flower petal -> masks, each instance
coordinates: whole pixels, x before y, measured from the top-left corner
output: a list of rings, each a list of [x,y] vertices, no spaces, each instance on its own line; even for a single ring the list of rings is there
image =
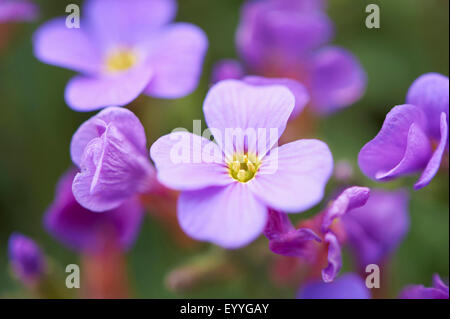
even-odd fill
[[[370,293],[363,280],[357,275],[352,273],[348,273],[341,276],[332,283],[325,283],[321,281],[312,282],[302,287],[298,294],[298,298],[303,299],[370,299]]]
[[[326,144],[317,140],[301,140],[283,145],[276,149],[273,149],[269,155],[264,159],[261,166],[254,179],[248,182],[248,185],[255,195],[263,202],[275,209],[288,212],[298,212],[306,210],[317,204],[322,199],[326,184],[331,175],[333,167],[333,161],[331,153]]]
[[[354,103],[360,99],[364,93],[366,87],[367,79],[366,73],[356,57],[351,53],[343,48],[335,47],[327,47],[317,51],[310,62],[311,67],[309,83],[313,109],[319,113],[329,113],[350,105]]]
[[[52,235],[70,248],[82,252],[97,252],[105,248],[106,245],[117,245],[122,249],[128,249],[132,244],[138,234],[144,211],[138,200],[134,198],[129,199],[116,209],[102,213],[94,213],[82,207],[75,199],[72,193],[72,183],[76,172],[73,170],[66,173],[59,182],[57,188],[54,201],[46,213],[44,219],[45,228]]]
[[[445,113],[448,124],[449,108],[449,81],[448,77],[437,73],[428,73],[421,76],[415,80],[409,89],[407,95],[406,100],[408,104],[412,104],[422,108],[428,119],[428,132],[434,139],[439,140],[441,133],[440,126],[441,120],[440,122],[441,113]]]
[[[97,72],[101,69],[102,63],[101,52],[92,39],[88,35],[85,28],[74,28],[70,29],[66,27],[64,18],[57,18],[47,22],[37,30],[33,37],[33,45],[34,55],[42,62],[62,67],[89,74],[93,74]]]
[[[426,121],[425,116],[421,109],[413,105],[404,104],[394,107],[387,115],[382,127],[380,131],[375,138],[366,144],[361,150],[358,157],[358,163],[363,173],[370,178],[385,180],[416,171],[424,167],[428,161],[431,154],[431,147],[428,140],[423,131],[426,126]]]
[[[281,85],[285,86],[294,94],[295,100],[295,105],[289,119],[293,119],[299,115],[307,104],[309,102],[310,98],[306,88],[299,82],[291,79],[285,78],[268,78],[257,76],[248,76],[243,79],[244,82],[254,85],[258,85],[262,86],[269,85]]]
[[[109,75],[89,77],[85,76],[77,76],[71,79],[66,88],[65,93],[65,99],[67,104],[73,109],[77,111],[91,111],[112,105],[123,106],[129,103],[139,96],[143,92],[153,75],[153,70],[147,66],[140,66],[115,75]]]
[[[223,158],[223,153],[216,144],[200,136],[186,132],[174,132],[160,138],[151,146],[150,155],[156,166],[158,173],[158,180],[168,187],[179,190],[190,190],[204,188],[210,186],[225,185],[234,181],[229,174]]]
[[[299,2],[287,1],[251,1],[244,4],[241,11],[241,17],[236,36],[236,46],[242,58],[251,69],[260,73],[267,73],[272,68],[284,70],[290,63],[309,50],[317,47],[329,41],[333,34],[333,26],[331,20],[320,10],[309,5],[303,5],[304,1]]]
[[[376,189],[372,189],[370,196],[365,205],[359,208],[355,208],[343,216],[341,220],[347,235],[349,244],[361,269],[365,269],[366,265],[374,263],[378,264],[387,258],[401,242],[408,231],[410,222],[408,207],[409,195],[405,190],[401,189],[397,191],[388,191]]]
[[[207,50],[208,42],[206,35],[201,29],[194,25],[186,23],[177,23],[166,28],[153,45],[152,55],[148,58],[151,66],[154,70],[154,76],[144,92],[151,96],[163,98],[179,98],[191,93],[197,86],[201,75],[203,60]]]
[[[326,267],[322,271],[322,277],[323,281],[327,283],[334,281],[342,266],[341,246],[336,236],[330,231],[325,234],[324,239],[328,246],[328,253],[327,257],[328,263]]]
[[[86,22],[95,34],[97,39],[105,49],[106,48],[119,44],[123,46],[131,46],[140,41],[144,41],[152,31],[161,27],[168,23],[175,17],[177,6],[176,1],[172,0],[129,0],[125,1],[121,0],[90,0],[85,3]]]
[[[8,22],[27,21],[31,21],[35,19],[38,15],[39,11],[38,7],[34,3],[27,0],[18,0],[10,1],[0,1],[0,23]]]
[[[151,188],[154,181],[154,169],[145,153],[140,149],[136,148],[133,142],[127,138],[129,131],[125,130],[120,126],[116,126],[114,122],[105,123],[100,120],[98,123],[103,125],[100,131],[101,135],[90,140],[84,150],[79,163],[81,170],[75,177],[72,188],[75,197],[82,206],[90,210],[98,212],[113,209],[121,205],[125,200],[139,192],[146,191]]]
[[[295,229],[290,220],[287,214],[270,209],[269,208],[268,217],[268,221],[266,227],[265,225],[264,234],[269,240],[274,239],[281,235],[295,230]]]
[[[130,111],[128,109],[116,107],[110,107],[103,110],[87,121],[80,126],[75,133],[72,138],[70,151],[72,160],[77,166],[80,166],[82,157],[85,149],[88,144],[92,139],[100,137],[108,124],[112,124],[120,130],[125,135],[129,142],[133,144],[142,154],[146,154],[146,137],[144,129],[139,119]]]
[[[414,186],[416,190],[427,186],[438,171],[441,164],[442,158],[446,149],[448,149],[448,123],[447,121],[449,116],[442,112],[441,117],[440,126],[441,136],[440,141],[438,146],[435,150],[423,172],[421,176]]]
[[[295,96],[284,86],[253,86],[237,80],[225,80],[213,86],[208,93],[204,102],[203,108],[207,125],[213,132],[216,141],[228,157],[232,156],[236,151],[243,152],[248,147],[250,152],[255,152],[261,157],[276,143],[286,127],[286,124],[295,104]],[[239,133],[253,135],[239,136]],[[248,145],[244,144],[248,141]]]
[[[238,248],[247,245],[261,234],[267,222],[267,208],[255,198],[244,184],[238,183],[234,183],[224,187],[212,187],[196,191],[187,191],[181,193],[178,203],[178,218],[181,228],[191,237],[198,240],[207,241],[214,243],[222,247],[230,249]]]
[[[335,219],[339,218],[343,216],[349,211],[358,207],[364,206],[369,198],[370,193],[370,189],[366,187],[353,186],[346,189],[334,200],[326,210],[324,214],[322,225],[322,231],[327,232]]]

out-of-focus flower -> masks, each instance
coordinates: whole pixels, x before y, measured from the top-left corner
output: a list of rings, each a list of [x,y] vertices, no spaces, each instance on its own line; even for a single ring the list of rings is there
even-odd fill
[[[37,17],[38,13],[38,7],[33,2],[26,0],[0,0],[0,24],[9,22],[32,21]]]
[[[345,49],[334,46],[324,46],[331,40],[334,30],[332,23],[324,11],[323,1],[287,0],[266,0],[262,1],[248,1],[242,8],[241,19],[236,36],[237,48],[249,73],[270,77],[286,77],[298,80],[307,87],[311,97],[311,107],[317,113],[329,113],[350,105],[360,99],[365,90],[367,80],[365,72],[355,56]]]
[[[365,269],[366,265],[371,264],[380,264],[386,260],[398,246],[408,232],[410,220],[408,210],[408,204],[409,198],[408,194],[405,190],[389,191],[377,189],[371,191],[371,195],[364,206],[349,211],[341,220],[346,234],[348,243],[361,269]]]
[[[364,206],[369,197],[370,189],[363,187],[354,186],[346,189],[333,201],[329,205],[326,210],[310,221],[302,223],[302,227],[298,229],[294,228],[285,213],[270,211],[269,218],[264,233],[269,240],[269,247],[274,253],[286,256],[293,256],[305,258],[309,262],[313,261],[317,262],[320,257],[320,253],[323,249],[327,250],[327,265],[322,271],[322,277],[325,282],[332,282],[341,269],[342,263],[341,250],[340,229],[333,224],[353,209]],[[322,242],[322,245],[313,244],[313,241]]]
[[[304,285],[298,292],[297,298],[302,299],[371,299],[370,293],[363,280],[357,275],[352,273],[348,273],[341,276],[331,283],[325,283],[321,281],[310,282]]]
[[[401,292],[399,296],[400,299],[449,299],[449,287],[441,279],[437,273],[433,277],[433,286],[428,288],[422,285],[410,285],[405,287]]]
[[[82,73],[70,81],[66,87],[65,98],[68,105],[76,111],[89,111],[112,105],[122,106],[128,104],[143,92],[151,96],[163,98],[177,98],[188,94],[196,88],[200,75],[204,56],[207,49],[207,39],[203,31],[194,25],[186,23],[171,23],[176,13],[176,0],[87,0],[85,4],[85,17],[81,22],[81,28],[66,28],[64,18],[59,18],[49,21],[38,30],[34,37],[34,55],[43,62],[71,69]]]
[[[152,145],[150,153],[158,172],[158,180],[168,187],[182,191],[178,201],[178,216],[181,227],[187,234],[195,239],[209,241],[226,248],[236,248],[246,245],[260,235],[266,225],[268,207],[293,213],[305,210],[315,205],[322,199],[325,186],[331,174],[333,163],[332,156],[326,144],[317,140],[300,140],[277,147],[276,143],[284,130],[295,103],[293,94],[284,86],[253,86],[237,80],[225,80],[213,86],[206,97],[203,108],[206,121],[217,144],[208,139],[185,132],[174,132],[159,139]]]
[[[214,84],[220,81],[228,79],[241,79],[245,75],[243,67],[239,61],[231,59],[225,59],[216,63],[213,67],[211,78],[211,82]]]
[[[14,233],[10,236],[8,246],[10,263],[15,276],[25,284],[28,285],[34,285],[42,279],[47,270],[47,264],[43,253],[38,245],[31,239],[19,233]]]
[[[48,232],[68,247],[82,253],[99,253],[112,246],[116,249],[125,250],[129,248],[134,242],[140,227],[143,215],[143,209],[137,198],[132,198],[127,200],[120,206],[112,210],[101,213],[96,213],[88,210],[81,206],[75,199],[72,193],[72,183],[76,174],[76,170],[70,170],[62,176],[57,186],[55,197],[53,202],[47,211],[44,218],[44,225]]]
[[[72,189],[76,199],[83,207],[96,212],[100,212],[117,208],[134,195],[150,191],[156,184],[154,168],[151,163],[146,148],[146,138],[144,129],[138,118],[130,111],[124,108],[110,107],[103,110],[81,125],[73,136],[71,144],[71,159],[81,170],[74,178]]]
[[[359,165],[364,174],[377,181],[385,181],[416,172],[422,172],[419,180],[415,183],[414,188],[419,189],[428,185],[439,169],[444,154],[448,149],[449,86],[448,77],[435,73],[429,73],[421,76],[413,83],[408,92],[406,100],[407,104],[395,106],[388,114],[378,135],[361,149],[358,159]],[[437,145],[434,150],[432,145]]]

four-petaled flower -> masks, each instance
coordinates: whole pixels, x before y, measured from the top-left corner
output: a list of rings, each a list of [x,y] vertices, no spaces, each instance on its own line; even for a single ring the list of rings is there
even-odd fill
[[[226,248],[235,248],[243,246],[255,239],[263,230],[267,222],[268,208],[294,213],[306,210],[317,204],[323,198],[324,188],[332,172],[333,162],[332,156],[326,144],[317,140],[300,140],[277,147],[276,143],[284,130],[295,103],[294,95],[285,87],[278,85],[255,86],[236,80],[227,80],[218,83],[210,89],[203,106],[206,121],[217,144],[206,138],[184,132],[174,132],[157,140],[151,147],[151,156],[156,165],[158,180],[168,187],[182,191],[178,203],[178,216],[181,227],[187,234],[196,239],[212,242]],[[179,161],[179,153],[186,154],[187,161]]]
[[[37,58],[46,63],[68,68],[82,73],[70,81],[66,87],[65,98],[68,105],[76,111],[90,111],[113,105],[122,106],[128,104],[143,92],[151,96],[163,98],[178,98],[190,93],[197,85],[201,72],[202,63],[207,47],[207,39],[203,31],[194,25],[186,23],[171,23],[176,13],[176,0],[86,0],[84,16],[79,29],[65,27],[65,18],[59,18],[49,21],[38,30],[34,37],[34,51]]]

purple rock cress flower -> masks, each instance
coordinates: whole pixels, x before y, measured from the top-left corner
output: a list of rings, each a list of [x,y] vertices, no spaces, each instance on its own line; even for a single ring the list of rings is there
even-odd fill
[[[261,75],[269,77],[286,77],[296,79],[306,86],[311,96],[311,105],[314,111],[321,114],[332,112],[352,104],[361,98],[365,90],[367,80],[365,72],[355,56],[345,49],[335,46],[326,45],[331,39],[334,31],[332,23],[324,11],[323,1],[285,0],[265,0],[263,1],[249,1],[245,3],[242,9],[241,19],[236,36],[237,47],[248,73]]]
[[[358,162],[363,173],[370,178],[379,181],[385,181],[416,172],[422,172],[420,178],[414,185],[414,189],[419,189],[428,185],[439,169],[444,153],[448,151],[449,86],[448,77],[435,73],[427,73],[416,79],[409,89],[406,100],[407,104],[395,106],[388,114],[378,135],[364,146],[359,153]],[[434,150],[432,145],[437,145]]]
[[[322,277],[325,282],[332,282],[339,272],[342,266],[341,247],[340,229],[333,225],[338,219],[340,219],[350,211],[358,207],[364,206],[369,197],[370,192],[369,188],[354,186],[346,189],[333,201],[329,205],[321,214],[309,221],[303,222],[299,229],[295,229],[292,225],[288,217],[285,213],[271,211],[269,214],[269,219],[264,232],[265,236],[269,239],[269,246],[272,252],[285,256],[292,256],[305,258],[308,262],[321,256],[320,252],[325,249],[327,257],[327,265],[322,271]],[[313,241],[322,242],[321,246],[313,243]],[[317,264],[321,260],[314,260]]]
[[[378,189],[373,189],[369,198],[364,206],[349,211],[341,220],[344,229],[347,237],[347,242],[353,253],[360,268],[364,270],[368,264],[382,264],[389,257],[402,241],[408,232],[410,221],[408,209],[409,194],[404,190],[389,191]]]
[[[207,49],[207,39],[203,31],[194,25],[186,23],[171,23],[176,13],[176,0],[86,0],[84,15],[79,29],[65,27],[65,18],[58,18],[45,23],[34,35],[34,54],[42,62],[71,69],[81,73],[68,83],[65,93],[66,102],[73,109],[79,111],[90,111],[113,105],[123,106],[130,102],[143,92],[148,95],[161,98],[178,98],[190,93],[197,86],[205,53]]]
[[[369,290],[362,279],[357,275],[353,273],[348,273],[341,276],[331,283],[325,283],[321,281],[311,282],[303,286],[299,291],[297,297],[299,299],[369,299],[371,298]]]
[[[449,287],[441,279],[437,273],[433,277],[433,286],[429,288],[425,287],[422,285],[410,285],[405,287],[402,291],[399,296],[400,299],[449,299]]]
[[[130,198],[138,194],[150,191],[156,184],[155,172],[148,156],[144,129],[138,118],[129,110],[118,107],[110,107],[103,110],[81,125],[75,133],[71,142],[71,159],[81,170],[74,178],[72,188],[75,198],[82,206],[91,211],[100,212],[117,208]]]
[[[38,8],[35,4],[30,1],[24,0],[0,0],[0,23],[12,22],[25,21],[30,21],[34,20],[37,16],[38,12]]]
[[[295,100],[293,94],[284,86],[253,86],[237,80],[225,80],[213,86],[207,95],[203,108],[206,121],[216,143],[212,142],[207,138],[184,132],[174,132],[159,139],[152,145],[150,153],[157,169],[159,181],[167,187],[182,191],[178,201],[178,217],[181,228],[190,236],[198,240],[209,241],[226,248],[236,248],[246,245],[257,237],[263,230],[267,221],[268,207],[275,209],[293,213],[305,210],[315,205],[322,199],[325,185],[331,174],[333,163],[332,156],[326,144],[317,140],[300,140],[277,147],[276,143],[286,127],[287,121],[294,108]]]
[[[8,244],[9,258],[14,275],[26,285],[33,285],[39,281],[45,274],[47,270],[47,264],[45,260],[45,257],[39,246],[31,239],[19,233],[14,233],[10,236]]]
[[[102,251],[106,246],[113,245],[122,250],[127,250],[134,242],[139,231],[144,211],[144,209],[136,197],[128,199],[119,207],[103,213],[96,213],[88,210],[81,206],[75,199],[72,192],[72,183],[76,174],[76,170],[70,170],[62,176],[57,186],[54,201],[48,209],[44,218],[44,225],[49,233],[70,248],[83,253],[94,253]]]

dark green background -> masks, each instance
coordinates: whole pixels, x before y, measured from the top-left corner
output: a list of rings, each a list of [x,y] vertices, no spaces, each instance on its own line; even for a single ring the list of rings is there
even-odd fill
[[[35,1],[41,6],[42,14],[37,22],[17,25],[8,45],[0,53],[0,296],[19,293],[21,288],[11,277],[7,265],[7,240],[12,231],[19,231],[36,239],[47,253],[61,265],[77,262],[77,257],[51,238],[43,229],[41,219],[46,208],[52,201],[55,184],[62,173],[70,166],[69,145],[72,134],[81,123],[94,114],[76,113],[66,106],[63,97],[64,87],[74,72],[40,63],[33,57],[31,39],[34,30],[44,21],[52,17],[64,14],[66,4],[78,1]],[[345,159],[350,161],[358,172],[356,157],[361,147],[377,133],[387,112],[395,105],[404,103],[405,94],[412,81],[421,74],[433,71],[448,75],[449,61],[448,0],[386,0],[382,1],[330,0],[328,12],[337,27],[337,35],[333,43],[350,49],[361,61],[368,75],[369,82],[366,94],[357,104],[321,121],[317,136],[328,143],[336,160]],[[410,283],[430,284],[432,274],[436,272],[448,278],[449,260],[449,184],[448,170],[440,173],[426,189],[414,192],[411,188],[415,178],[407,178],[388,184],[376,184],[360,176],[363,185],[392,188],[406,186],[411,190],[411,230],[393,258],[391,296],[395,296],[403,285]],[[235,57],[234,36],[239,16],[239,8],[243,1],[233,0],[180,0],[177,20],[195,23],[206,31],[210,44],[200,85],[192,95],[178,100],[159,100],[144,96],[132,103],[131,109],[137,113],[146,128],[149,147],[155,139],[177,127],[192,128],[192,120],[202,118],[202,101],[208,89],[212,63],[222,58]],[[274,289],[266,279],[265,267],[247,267],[243,276],[187,294],[177,295],[165,289],[164,277],[167,272],[208,247],[186,252],[174,245],[164,228],[151,218],[146,218],[136,244],[129,254],[129,272],[138,297],[167,297],[182,296],[207,297],[293,297],[292,289]],[[364,25],[366,15],[365,5],[375,3],[381,7],[381,29],[367,29]],[[248,248],[236,253],[245,256]],[[347,261],[344,271],[350,266]]]

